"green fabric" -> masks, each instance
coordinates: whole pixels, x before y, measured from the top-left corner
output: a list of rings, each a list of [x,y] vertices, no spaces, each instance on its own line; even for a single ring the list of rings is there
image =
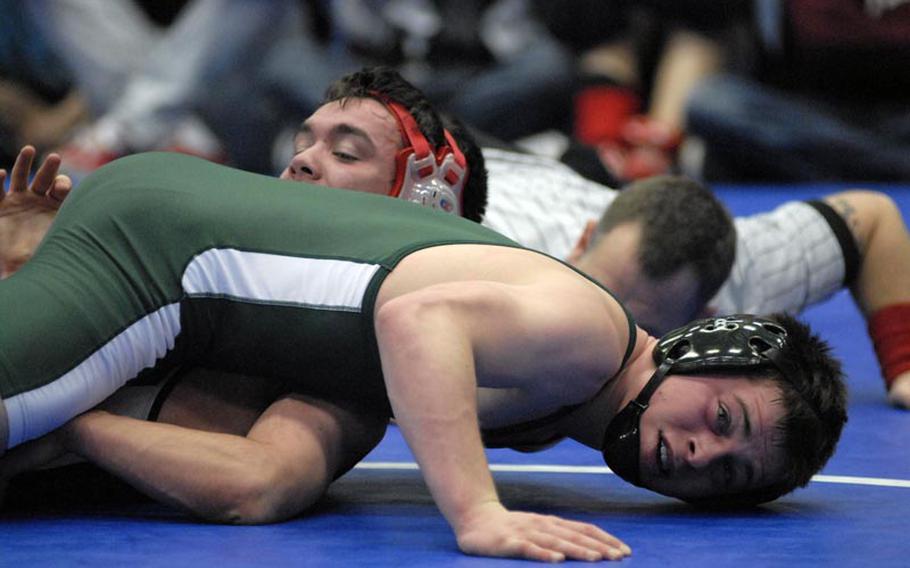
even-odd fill
[[[380,270],[366,295],[362,314],[325,314],[271,306],[242,305],[219,299],[185,299],[181,283],[183,271],[194,255],[216,247],[315,258],[335,258],[378,264],[390,271],[404,256],[416,250],[444,243],[485,243],[517,247],[515,243],[472,222],[386,197],[310,186],[244,172],[178,154],[150,153],[121,159],[88,176],[69,197],[33,260],[10,279],[0,282],[0,397],[6,398],[49,383],[64,374],[134,322],[168,304],[181,301],[181,332],[177,346],[179,356],[189,362],[294,381],[302,372],[335,381],[335,375],[363,373],[363,389],[373,394],[384,393],[373,329],[373,301],[386,271]]]

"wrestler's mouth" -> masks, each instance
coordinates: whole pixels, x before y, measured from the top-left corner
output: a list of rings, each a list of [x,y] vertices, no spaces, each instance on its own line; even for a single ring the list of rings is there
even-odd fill
[[[671,471],[671,452],[661,431],[658,431],[658,441],[656,449],[656,462],[658,466],[658,470],[660,477],[669,478]]]

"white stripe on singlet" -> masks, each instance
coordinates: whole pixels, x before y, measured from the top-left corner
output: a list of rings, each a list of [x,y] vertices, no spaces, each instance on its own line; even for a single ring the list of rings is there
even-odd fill
[[[376,264],[330,259],[295,257],[227,249],[212,249],[197,256],[188,266],[183,277],[182,286],[189,297],[211,296],[333,310],[360,311],[367,287],[380,266]]]
[[[174,340],[180,331],[179,303],[167,305],[137,321],[93,353],[78,365],[54,381],[38,388],[4,399],[9,419],[9,448],[53,430],[69,419],[94,407],[144,369],[153,365],[174,346]]]
[[[225,249],[211,249],[196,256],[187,266],[181,284],[188,297],[218,297],[244,301],[343,311],[359,312],[369,283],[379,269],[380,265],[341,260],[305,258]],[[172,348],[181,329],[179,302],[165,306],[135,322],[61,377],[43,386],[2,400],[8,412],[9,434],[8,447],[12,447],[51,431],[73,417],[97,405],[144,369],[152,366]]]

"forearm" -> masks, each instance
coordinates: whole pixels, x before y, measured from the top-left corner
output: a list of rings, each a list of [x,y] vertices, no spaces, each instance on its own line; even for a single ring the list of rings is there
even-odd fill
[[[262,445],[243,437],[192,430],[171,425],[141,421],[100,411],[92,411],[74,419],[62,429],[67,448],[126,481],[141,491],[158,500],[190,511],[202,517],[225,522],[253,522],[264,516],[262,512],[243,509],[256,501],[255,494],[265,483],[257,477],[273,470]]]
[[[582,316],[563,305],[555,314],[549,307],[553,298],[558,306],[561,296],[548,287],[514,287],[482,282],[460,282],[455,286],[441,285],[381,303],[376,319],[377,337],[388,394],[399,425],[417,459],[426,482],[440,510],[454,530],[460,549],[468,554],[517,557],[554,562],[569,558],[589,560],[618,559],[631,552],[622,542],[594,526],[545,515],[508,511],[498,499],[481,440],[478,413],[478,388],[511,390],[509,400],[502,399],[494,406],[484,405],[484,419],[512,421],[531,412],[549,410],[555,405],[571,403],[587,392],[574,392],[572,388],[548,392],[548,379],[563,371],[577,379],[576,390],[586,391],[585,373],[572,371],[580,357],[565,355],[579,343],[577,334],[568,332],[565,327],[591,329],[579,323],[592,309],[586,301],[575,304]],[[577,301],[577,289],[568,285],[562,292]],[[597,354],[608,341],[599,338]],[[598,367],[597,376],[602,377],[609,370]],[[595,297],[601,301],[603,294],[598,289]]]
[[[858,305],[870,322],[870,332],[882,369],[891,402],[897,406],[910,407],[910,374],[907,357],[907,341],[910,336],[910,327],[905,316],[910,308],[910,236],[898,208],[886,195],[873,192],[851,191],[833,195],[826,199],[845,220],[856,238],[862,257],[859,274],[851,290]]]
[[[383,315],[377,322],[381,351],[383,355],[383,371],[396,420],[419,464],[425,480],[439,508],[456,533],[473,514],[490,505],[501,507],[487,462],[478,426],[475,380],[471,347],[464,335],[456,329],[458,324],[441,309],[432,314],[433,307],[421,313]],[[413,318],[420,318],[420,323],[416,326]]]

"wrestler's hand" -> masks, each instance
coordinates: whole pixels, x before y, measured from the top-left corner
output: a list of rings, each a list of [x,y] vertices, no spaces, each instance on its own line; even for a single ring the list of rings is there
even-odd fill
[[[910,410],[910,370],[898,376],[892,384],[888,392],[888,399],[891,404],[896,407]]]
[[[35,148],[31,146],[24,146],[20,152],[11,171],[10,180],[9,195],[0,192],[0,207],[40,205],[48,206],[57,209],[72,189],[72,182],[69,177],[58,173],[61,161],[60,156],[53,153],[49,154],[38,168],[30,185],[29,179],[36,152]],[[0,186],[4,183],[7,174],[5,170],[0,169]]]
[[[549,562],[558,562],[568,559],[589,561],[610,560],[619,560],[631,554],[630,548],[619,540],[594,525],[571,521],[552,516],[509,511],[498,502],[486,504],[466,516],[466,520],[456,527],[456,535],[459,547],[465,554],[499,557],[510,557]]]

